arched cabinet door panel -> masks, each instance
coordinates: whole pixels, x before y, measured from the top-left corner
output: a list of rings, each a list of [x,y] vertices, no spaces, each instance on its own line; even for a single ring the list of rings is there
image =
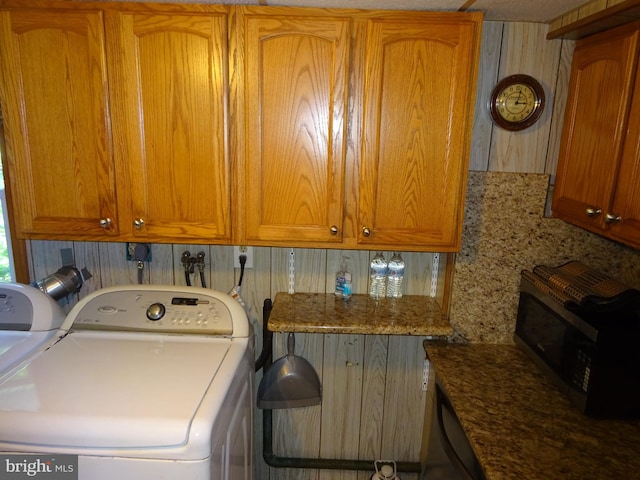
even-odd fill
[[[77,11],[22,9],[0,11],[0,67],[2,78],[0,89],[6,140],[7,175],[13,191],[13,210],[18,236],[22,238],[73,239],[90,240],[118,235],[118,212],[116,207],[115,178],[108,115],[108,99],[103,14],[88,8]]]
[[[278,9],[239,7],[238,24],[238,42],[242,47],[239,57],[238,91],[239,153],[239,225],[245,239],[251,243],[289,244],[311,242],[340,243],[343,236],[345,165],[350,38],[350,21],[348,17],[332,16],[315,9],[293,9],[285,13]]]
[[[114,153],[118,172],[118,193],[123,229],[130,238],[154,241],[228,243],[231,236],[230,201],[230,158],[228,142],[228,93],[227,10],[222,6],[219,12],[195,13],[185,12],[161,13],[114,11],[107,12],[107,38],[110,49],[109,65],[114,139],[118,147]]]
[[[401,20],[380,18],[369,20],[367,27],[362,141],[359,184],[358,223],[358,244],[363,246],[408,245],[442,251],[459,250],[467,173],[481,24],[480,17],[430,15]]]

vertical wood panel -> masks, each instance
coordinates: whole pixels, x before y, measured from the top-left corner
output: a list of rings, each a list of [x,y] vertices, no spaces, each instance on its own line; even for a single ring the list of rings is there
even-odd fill
[[[557,80],[555,86],[555,90],[552,121],[549,138],[549,147],[547,153],[545,165],[545,172],[552,175],[552,184],[555,183],[555,175],[560,148],[562,129],[564,118],[573,54],[575,46],[575,41],[571,40],[562,40],[560,59],[558,66]]]
[[[69,241],[48,241],[32,240],[30,243],[30,250],[31,260],[30,264],[31,270],[31,277],[34,282],[39,280],[53,273],[62,266],[60,251],[61,249],[73,247],[73,242]]]
[[[408,295],[416,295],[429,296],[431,285],[431,278],[433,259],[433,254],[429,254],[410,252],[402,252],[402,257],[405,262],[405,273],[403,281],[403,294]]]
[[[389,336],[381,335],[366,335],[365,340],[363,379],[362,390],[362,408],[360,414],[360,434],[359,459],[376,459],[381,458],[382,447],[382,430],[384,409],[386,366]],[[359,472],[358,480],[368,479],[371,473]]]
[[[469,166],[469,170],[487,171],[489,162],[491,133],[493,126],[487,107],[487,103],[497,79],[502,42],[503,22],[483,22],[481,55],[480,55],[473,129]]]
[[[326,334],[324,338],[325,345],[324,351],[323,377],[328,380],[324,382],[322,407],[320,456],[324,458],[351,459],[358,459],[363,368],[364,335],[332,335]],[[357,472],[320,470],[318,478],[322,480],[340,479],[345,480],[357,480]]]
[[[390,336],[385,389],[385,401],[383,425],[383,436],[382,455],[386,458],[405,461],[415,461],[419,458],[422,438],[421,428],[407,428],[408,424],[422,425],[424,416],[424,403],[425,395],[421,388],[424,351],[421,338],[404,336]]]
[[[516,73],[533,75],[543,85],[546,97],[546,106],[538,122],[531,127],[520,132],[511,132],[498,128],[493,129],[491,142],[490,171],[499,171],[537,173],[545,173],[545,161],[554,100],[554,95],[561,42],[546,41],[547,24],[511,22],[505,23],[502,56],[501,54],[499,79]]]
[[[149,283],[160,285],[171,285],[175,284],[175,268],[173,262],[173,245],[155,244],[151,246],[151,255],[152,261],[147,263],[145,268],[149,268]]]
[[[126,261],[126,250],[125,243],[98,243],[101,268],[99,274],[102,287],[108,287],[117,285],[138,284],[136,262]],[[144,275],[144,282],[148,283],[149,274],[148,268]]]

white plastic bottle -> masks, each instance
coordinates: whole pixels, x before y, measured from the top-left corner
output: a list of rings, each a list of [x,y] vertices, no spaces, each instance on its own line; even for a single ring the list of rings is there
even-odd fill
[[[350,265],[350,258],[345,255],[342,258],[340,268],[336,275],[336,280],[335,295],[344,299],[349,299],[352,295],[352,275]]]
[[[400,253],[395,251],[388,264],[388,275],[386,292],[386,296],[392,298],[400,298],[403,294],[402,287],[403,289],[403,279],[405,267],[405,263]]]
[[[374,463],[376,473],[373,474],[370,480],[400,480],[396,473],[396,462],[392,460],[376,460]]]
[[[388,265],[382,253],[378,252],[371,261],[370,268],[370,282],[369,293],[372,298],[377,299],[384,298],[386,293],[387,277],[387,271]]]

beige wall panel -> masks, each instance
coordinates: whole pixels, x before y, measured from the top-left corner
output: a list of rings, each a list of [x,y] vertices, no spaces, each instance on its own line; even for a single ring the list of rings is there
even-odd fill
[[[552,174],[551,183],[555,183],[555,175],[560,148],[562,131],[570,76],[573,53],[575,45],[575,41],[571,40],[553,40],[556,42],[561,42],[561,51],[554,97],[553,114],[549,138],[549,145],[547,153],[544,173]]]
[[[382,446],[382,428],[384,415],[385,387],[386,368],[389,342],[389,336],[377,335],[366,335],[365,339],[364,362],[362,393],[362,404],[360,426],[359,459],[376,459],[381,458]],[[357,480],[368,480],[372,472],[360,472]]]
[[[179,275],[184,279],[183,270],[177,270],[173,263],[174,255],[174,246],[163,244],[153,244],[151,247],[151,262],[145,263],[145,268],[149,268],[149,284],[168,285],[181,284],[176,282],[176,276]]]
[[[401,254],[405,264],[405,272],[403,282],[403,294],[408,295],[414,295],[429,296],[431,287],[431,280],[433,264],[433,254],[429,254],[410,252],[402,252]],[[391,257],[391,251],[387,259]]]
[[[479,66],[473,129],[469,166],[470,170],[486,171],[488,168],[490,148],[491,133],[493,126],[487,107],[490,96],[497,79],[502,42],[503,22],[484,22],[483,26],[480,61]]]
[[[324,338],[324,354],[323,377],[332,380],[324,383],[322,407],[320,456],[323,458],[358,459],[360,425],[361,417],[364,352],[364,335],[332,335],[326,334]],[[349,471],[336,471],[320,470],[318,478],[322,480],[357,480],[357,472]]]
[[[491,143],[490,171],[499,171],[533,173],[544,173],[546,154],[554,100],[554,91],[560,54],[561,42],[545,40],[548,26],[543,24],[509,22],[505,24],[499,76],[498,80],[513,74],[529,74],[536,78],[542,85],[545,91],[546,105],[539,121],[531,127],[519,132],[511,132],[498,128],[493,129]]]
[[[383,458],[406,461],[419,461],[422,437],[420,428],[407,429],[407,425],[412,424],[422,426],[424,415],[424,402],[426,393],[421,390],[422,378],[422,369],[425,355],[422,345],[422,338],[406,336],[390,336],[386,376],[382,447]],[[412,478],[407,473],[406,478]]]
[[[60,252],[61,249],[73,247],[73,242],[69,241],[49,241],[31,240],[29,246],[31,259],[30,264],[30,276],[33,283],[53,273],[62,266]]]
[[[98,243],[100,259],[100,276],[102,287],[107,287],[121,285],[138,284],[138,272],[136,262],[126,260],[126,243]],[[143,283],[149,283],[149,269],[145,268],[143,275]]]

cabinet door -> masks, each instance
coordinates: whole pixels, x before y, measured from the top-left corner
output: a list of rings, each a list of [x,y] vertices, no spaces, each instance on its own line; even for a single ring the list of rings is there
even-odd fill
[[[283,14],[267,13],[270,9],[246,8],[238,18],[239,40],[243,45],[239,60],[242,64],[239,86],[239,122],[240,167],[244,176],[238,192],[241,197],[239,223],[244,229],[243,236],[251,243],[288,244],[292,242],[341,242],[344,211],[344,190],[346,103],[349,63],[349,19],[332,17],[310,10],[298,14],[290,10]]]
[[[609,211],[626,131],[630,101],[636,69],[638,50],[638,31],[624,27],[579,41],[574,52],[563,134],[553,198],[553,212],[555,216],[599,233],[607,228],[606,215]]]
[[[637,76],[633,96],[633,100],[629,116],[629,123],[625,143],[618,173],[616,188],[611,208],[605,215],[605,221],[610,220],[609,234],[612,238],[640,249],[640,80]]]
[[[461,14],[453,16],[432,14],[421,17],[416,15],[400,20],[380,18],[369,21],[367,32],[362,156],[360,174],[358,221],[360,225],[358,243],[364,246],[381,245],[413,246],[441,251],[459,250],[474,102],[478,52],[481,29],[480,17]]]
[[[23,238],[78,239],[90,240],[118,234],[112,153],[108,119],[104,36],[102,13],[93,11],[24,10],[0,11],[0,90],[7,144],[8,178],[11,183],[14,199],[13,211],[19,236]]]
[[[124,235],[137,239],[162,242],[226,243],[230,237],[230,185],[226,114],[228,106],[227,89],[227,14],[223,11],[204,14],[139,12],[107,12],[107,32],[112,103],[113,132],[116,145],[115,156],[118,173],[118,193]]]

